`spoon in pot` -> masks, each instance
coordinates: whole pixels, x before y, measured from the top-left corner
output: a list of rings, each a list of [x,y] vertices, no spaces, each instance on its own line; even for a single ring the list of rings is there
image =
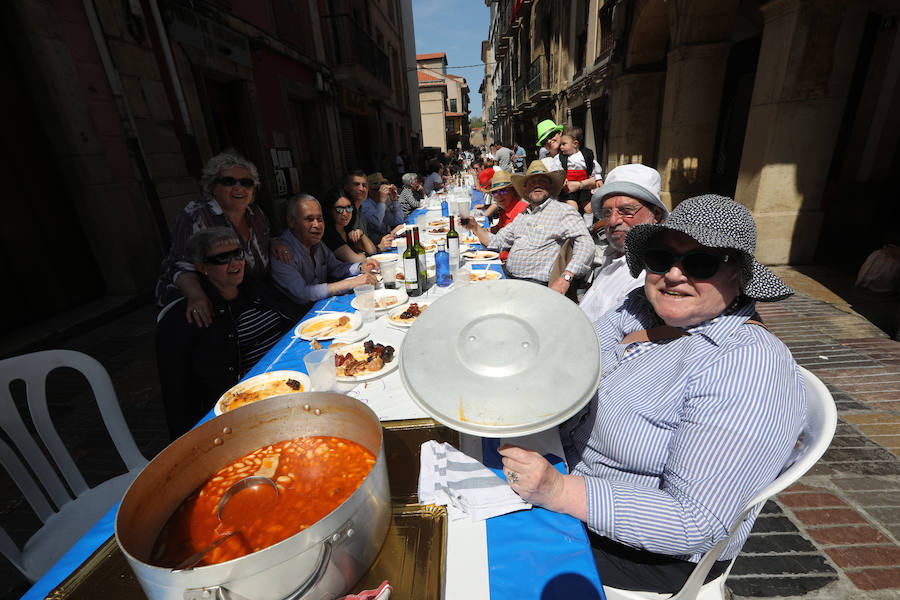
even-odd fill
[[[223,518],[224,510],[235,495],[244,490],[251,488],[265,489],[269,485],[275,492],[275,499],[279,495],[278,485],[270,478],[274,473],[278,461],[277,457],[269,462],[264,461],[263,466],[253,475],[239,480],[226,489],[217,506],[217,517],[220,523],[224,523],[226,519]],[[177,565],[173,570],[179,570],[191,568],[201,561],[204,557],[221,544],[236,534],[241,533],[239,529],[235,529],[225,534],[197,552],[193,554]]]

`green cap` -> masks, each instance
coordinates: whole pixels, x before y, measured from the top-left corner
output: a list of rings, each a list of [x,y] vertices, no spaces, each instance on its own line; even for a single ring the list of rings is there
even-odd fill
[[[546,139],[548,137],[558,132],[562,132],[564,128],[563,125],[558,125],[553,121],[548,119],[539,123],[537,127],[537,135],[538,139],[537,146],[541,147]]]

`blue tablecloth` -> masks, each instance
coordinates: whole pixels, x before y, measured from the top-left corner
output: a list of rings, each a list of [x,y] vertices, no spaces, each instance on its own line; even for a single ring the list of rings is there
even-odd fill
[[[579,520],[539,508],[491,518],[486,522],[490,595],[492,599],[529,600],[567,600],[571,598],[588,599],[604,598],[583,524]],[[113,534],[117,504],[97,523],[23,596],[23,600],[39,600],[44,598]],[[311,350],[309,342],[294,338],[291,330],[247,373],[248,378],[268,371],[284,369],[307,372],[302,357]],[[304,319],[315,315],[317,311],[353,311],[350,305],[352,294],[319,300]],[[482,445],[484,464],[503,477],[498,448],[501,440],[485,438]],[[550,455],[548,459],[562,472],[566,470],[561,458]],[[481,202],[481,193],[473,190],[473,206]],[[214,417],[212,410],[203,421]],[[415,219],[415,211],[409,218]]]

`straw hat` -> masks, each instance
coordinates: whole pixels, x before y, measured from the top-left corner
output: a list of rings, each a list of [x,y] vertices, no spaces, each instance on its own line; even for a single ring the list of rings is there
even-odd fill
[[[535,160],[529,166],[524,174],[512,174],[511,178],[512,184],[521,198],[527,198],[524,187],[529,177],[540,175],[548,176],[551,180],[550,197],[557,197],[566,179],[566,172],[561,170],[549,171],[541,160]]]
[[[492,193],[493,192],[512,186],[511,174],[504,170],[496,171],[491,179],[487,191]]]
[[[757,261],[754,256],[757,239],[756,226],[750,211],[743,205],[723,196],[703,195],[684,200],[670,214],[664,223],[635,225],[628,233],[625,240],[625,255],[631,275],[635,278],[644,268],[644,253],[651,240],[664,230],[673,230],[686,234],[705,247],[739,250],[742,268],[741,287],[742,294],[757,301],[778,301],[791,295],[795,292],[766,267]]]
[[[385,178],[381,172],[375,172],[367,176],[367,180],[369,189],[374,189],[379,186],[383,184],[390,184],[386,177]]]

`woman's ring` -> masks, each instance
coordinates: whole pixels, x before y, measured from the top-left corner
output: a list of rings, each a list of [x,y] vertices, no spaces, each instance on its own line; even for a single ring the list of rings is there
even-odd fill
[[[196,309],[192,309],[193,314],[194,313],[196,313],[199,311]]]
[[[507,475],[508,480],[512,483],[516,483],[519,477],[517,472],[513,471],[509,471],[508,470]]]

